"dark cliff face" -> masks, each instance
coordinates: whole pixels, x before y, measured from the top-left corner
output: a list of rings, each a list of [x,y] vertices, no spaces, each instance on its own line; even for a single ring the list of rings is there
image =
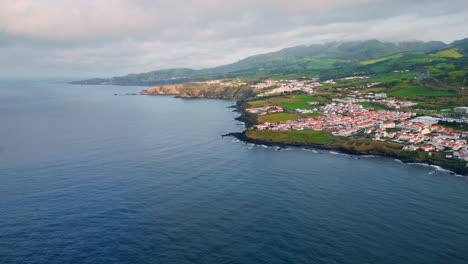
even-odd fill
[[[248,86],[226,87],[218,86],[212,86],[206,85],[199,83],[186,83],[182,84],[179,84],[156,86],[149,87],[148,89],[141,92],[141,94],[152,95],[173,95],[184,98],[209,98],[232,99],[243,99],[253,95],[253,93],[251,88]]]

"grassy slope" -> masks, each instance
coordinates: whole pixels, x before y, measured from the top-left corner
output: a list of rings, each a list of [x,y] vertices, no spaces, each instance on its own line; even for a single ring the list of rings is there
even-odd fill
[[[316,106],[311,106],[307,104],[307,102],[314,101],[318,102],[322,104],[326,103],[328,100],[320,96],[310,96],[302,94],[298,94],[294,95],[283,95],[271,97],[268,98],[251,101],[248,102],[249,106],[252,107],[271,106],[276,105],[284,107],[293,110],[298,108],[303,109],[310,109],[318,107]]]
[[[301,143],[320,144],[327,144],[333,141],[332,136],[330,132],[322,131],[305,130],[299,131],[276,132],[270,131],[248,130],[246,132],[247,136],[254,139],[275,142]]]
[[[392,59],[400,58],[400,57],[404,56],[404,53],[398,53],[396,54],[376,59],[364,61],[360,62],[360,64],[366,65],[373,64],[379,62],[386,61]]]
[[[452,92],[436,90],[423,86],[418,85],[420,86],[412,86],[405,88],[389,93],[389,95],[399,97],[420,96],[455,96],[459,95],[453,92]]]
[[[375,151],[396,155],[401,154],[403,145],[398,143],[386,142],[377,141],[365,138],[337,138],[331,145],[343,148],[349,150],[363,152]]]
[[[308,118],[313,118],[323,116],[322,114],[316,113],[308,113],[304,114],[301,114],[304,116]]]
[[[303,76],[314,77],[318,75],[320,70],[337,69],[336,73],[349,74],[340,68],[351,66],[366,66],[358,62],[377,60],[382,57],[404,52],[425,52],[446,46],[440,42],[409,42],[391,43],[374,40],[367,41],[336,42],[306,46],[300,46],[289,48],[274,52],[252,56],[231,64],[208,69],[195,70],[186,68],[161,70],[138,74],[130,74],[125,76],[106,79],[98,79],[83,81],[77,83],[95,84],[140,85],[156,85],[180,83],[213,79],[238,78],[268,78],[281,76],[295,79]],[[389,67],[378,65],[376,69],[384,70]],[[349,73],[356,72],[356,69],[352,68]],[[393,55],[397,57],[401,55]]]
[[[259,123],[270,122],[270,123],[283,121],[292,120],[297,120],[302,118],[298,116],[288,113],[273,113],[275,114],[262,115],[258,116],[257,120],[258,120]]]
[[[363,102],[361,103],[356,103],[365,107],[370,107],[375,109],[376,110],[384,110],[389,109],[383,106],[378,104],[367,102]]]
[[[325,103],[325,100],[321,98],[315,96],[299,95],[293,95],[286,97],[290,100],[286,100],[278,102],[277,103],[277,104],[289,109],[312,109],[318,107],[311,105],[307,104],[307,102],[313,101],[318,102],[322,104]]]
[[[454,58],[458,58],[463,57],[463,55],[459,53],[458,49],[454,48],[450,49],[446,49],[430,55],[431,56],[439,57]]]
[[[329,132],[321,131],[314,131],[310,130],[296,131],[278,132],[268,131],[248,130],[245,132],[247,136],[254,139],[272,142],[285,143],[312,144],[318,144],[327,145],[355,152],[364,153],[383,153],[403,158],[410,158],[414,160],[423,162],[428,160],[437,162],[441,162],[450,165],[457,166],[462,169],[466,166],[467,162],[456,160],[446,158],[443,153],[436,153],[431,156],[424,152],[420,151],[411,152],[402,150],[403,145],[397,143],[376,141],[366,138],[360,138],[352,137],[350,138],[334,137]]]

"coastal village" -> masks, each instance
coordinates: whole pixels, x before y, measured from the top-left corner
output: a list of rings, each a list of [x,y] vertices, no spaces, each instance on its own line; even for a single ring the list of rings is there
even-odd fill
[[[419,116],[413,111],[408,111],[419,104],[408,101],[401,101],[384,93],[362,92],[351,88],[338,88],[341,93],[342,97],[332,98],[331,102],[325,103],[309,100],[307,109],[289,109],[276,105],[247,108],[247,112],[261,116],[279,113],[289,113],[299,115],[314,113],[317,117],[306,117],[295,120],[287,120],[276,122],[265,122],[254,125],[252,129],[262,131],[297,131],[304,130],[327,131],[337,137],[367,137],[377,141],[400,143],[404,151],[421,151],[431,155],[436,152],[441,153],[448,159],[457,159],[463,161],[468,161],[468,132],[445,127],[437,124],[440,121],[454,123],[461,123],[468,124],[468,107],[458,107],[454,109],[456,116],[452,117]],[[301,91],[310,95],[315,93],[313,88],[323,85],[316,79],[305,81],[288,80],[278,81],[268,81],[256,84],[254,88],[261,89],[268,87],[274,87],[271,91],[260,93],[259,97],[294,91]],[[370,103],[374,105],[381,105],[386,110],[377,110],[372,107],[361,105],[361,103]],[[366,76],[352,76],[343,79],[366,79]],[[381,83],[368,83],[365,87],[372,87]],[[334,83],[334,80],[328,80],[327,83]]]
[[[269,80],[251,86],[252,88],[257,89],[263,89],[265,88],[276,87],[271,90],[263,93],[258,94],[257,96],[261,97],[279,93],[289,92],[296,91],[302,91],[306,93],[310,94],[314,93],[313,88],[323,85],[319,82],[318,83],[319,78],[315,78],[306,81],[290,80],[278,80],[280,81],[273,80]]]
[[[468,161],[468,132],[464,129],[457,130],[458,125],[446,127],[447,124],[468,124],[468,108],[464,106],[454,106],[450,109],[429,110],[426,106],[419,107],[420,101],[416,102],[409,100],[404,96],[396,96],[383,87],[384,83],[381,79],[373,77],[356,75],[337,79],[302,78],[296,79],[268,79],[254,82],[238,79],[228,79],[212,80],[192,83],[201,87],[207,87],[207,92],[211,89],[222,91],[230,88],[250,90],[254,96],[248,102],[250,106],[244,109],[247,113],[257,116],[261,122],[257,122],[251,129],[261,131],[281,132],[309,130],[314,131],[321,131],[330,138],[363,138],[374,141],[393,143],[397,143],[401,150],[408,152],[421,152],[429,156],[436,154],[450,160]],[[310,100],[298,102],[295,96]],[[413,81],[417,80],[419,74],[413,74]],[[405,70],[404,73],[394,72],[394,74],[412,74]],[[441,126],[440,121],[446,124]]]

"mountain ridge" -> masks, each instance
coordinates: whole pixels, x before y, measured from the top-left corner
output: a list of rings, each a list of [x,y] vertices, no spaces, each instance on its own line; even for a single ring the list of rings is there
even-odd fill
[[[359,62],[391,55],[400,52],[428,52],[448,47],[453,44],[457,45],[467,40],[461,40],[448,44],[438,41],[418,41],[384,42],[374,39],[363,41],[337,42],[330,42],[322,44],[302,45],[282,49],[278,51],[250,56],[233,63],[205,69],[173,68],[109,78],[97,78],[71,82],[75,84],[100,84],[123,85],[141,85],[145,86],[178,83],[219,78],[228,78],[257,75],[268,76],[298,72],[310,72],[315,75],[319,70],[335,68],[359,64]]]

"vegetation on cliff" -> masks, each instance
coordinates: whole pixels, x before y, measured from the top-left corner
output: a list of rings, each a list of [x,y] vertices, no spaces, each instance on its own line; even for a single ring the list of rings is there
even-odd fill
[[[259,140],[274,142],[291,143],[317,144],[327,144],[332,142],[333,140],[330,132],[322,131],[305,130],[299,131],[276,132],[270,131],[247,130],[245,133],[248,137]]]
[[[168,85],[152,86],[146,90],[142,91],[142,94],[151,95],[175,95],[180,97],[189,98],[212,98],[233,99],[237,99],[246,98],[252,96],[252,91],[248,85],[238,85],[234,86],[218,85],[209,85],[203,82],[197,82],[195,83],[173,84]]]

